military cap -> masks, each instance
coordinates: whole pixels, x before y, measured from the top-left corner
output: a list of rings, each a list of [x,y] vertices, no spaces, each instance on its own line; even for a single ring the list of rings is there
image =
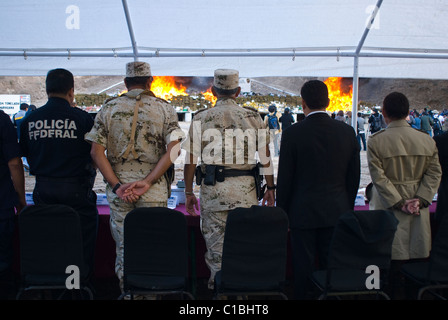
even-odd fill
[[[236,88],[239,87],[239,73],[237,70],[229,69],[217,69],[214,73],[214,86],[217,88],[227,90],[231,90]]]
[[[130,62],[126,64],[126,77],[147,77],[151,76],[151,72],[149,63],[138,61],[133,61],[135,62]]]

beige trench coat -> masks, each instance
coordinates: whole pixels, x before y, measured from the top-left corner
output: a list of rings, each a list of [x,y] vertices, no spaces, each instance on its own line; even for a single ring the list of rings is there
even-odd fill
[[[431,203],[440,183],[441,175],[441,169],[438,158],[438,152],[434,140],[427,134],[413,128],[404,120],[390,122],[387,128],[371,136],[368,141],[367,157],[369,170],[373,184],[370,210],[383,209],[390,209],[400,201],[419,197]],[[428,257],[431,249],[431,234],[429,208],[422,208],[418,216],[406,214],[400,210],[392,210],[399,221],[392,248],[392,260],[404,260]]]

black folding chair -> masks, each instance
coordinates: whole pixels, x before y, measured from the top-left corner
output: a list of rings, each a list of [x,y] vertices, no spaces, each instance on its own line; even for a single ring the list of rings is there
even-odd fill
[[[93,293],[89,287],[88,274],[88,267],[84,261],[81,225],[78,213],[71,207],[64,205],[33,205],[25,208],[18,216],[18,223],[19,235],[21,284],[15,299],[19,300],[25,291],[36,290],[49,290],[54,293],[56,289],[62,292],[58,299],[64,297],[65,293],[70,290],[74,299],[74,292],[80,293],[83,299],[82,291],[87,292],[89,300],[93,300]]]
[[[338,221],[330,244],[327,269],[313,272],[311,276],[311,280],[321,292],[319,300],[332,296],[339,298],[343,296],[378,295],[390,301],[390,297],[381,289],[386,286],[391,257],[392,245],[398,221],[391,211],[381,210],[372,210],[368,211],[349,211],[343,214]],[[375,273],[371,274],[369,266],[374,266]]]
[[[430,293],[435,297],[442,300],[447,300],[448,278],[448,218],[445,216],[439,225],[433,241],[430,257],[426,261],[414,262],[410,262],[403,265],[401,269],[402,274],[415,285],[419,287],[416,299],[421,300],[425,293]]]
[[[128,213],[124,222],[124,273],[123,282],[124,290],[118,299],[120,300],[127,296],[132,300],[135,295],[149,295],[162,296],[179,294],[182,300],[186,295],[189,299],[194,299],[193,295],[186,290],[188,282],[188,252],[187,223],[184,213],[164,207],[149,207],[145,208],[137,208]]]
[[[287,297],[283,292],[286,275],[287,245],[288,233],[288,219],[286,214],[281,208],[275,207],[252,206],[251,208],[237,208],[229,212],[227,219],[224,238],[221,270],[215,275],[215,291],[214,298],[218,299],[223,296],[240,296],[244,297],[253,296],[277,296],[287,301]]]

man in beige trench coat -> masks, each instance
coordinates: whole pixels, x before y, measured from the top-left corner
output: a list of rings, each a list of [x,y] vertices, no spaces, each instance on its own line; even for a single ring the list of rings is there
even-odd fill
[[[384,98],[383,107],[383,115],[388,127],[372,135],[368,141],[367,155],[368,165],[373,185],[370,206],[370,210],[383,209],[392,210],[399,222],[392,247],[392,256],[391,281],[395,282],[395,275],[398,275],[399,268],[402,262],[411,259],[425,258],[429,256],[431,247],[431,235],[429,207],[440,183],[441,175],[441,169],[438,158],[438,151],[434,140],[427,134],[412,128],[405,119],[409,112],[409,101],[402,93],[394,92]]]

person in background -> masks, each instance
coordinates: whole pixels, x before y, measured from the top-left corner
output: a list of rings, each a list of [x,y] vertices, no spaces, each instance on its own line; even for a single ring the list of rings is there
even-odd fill
[[[345,123],[351,126],[352,124],[352,111],[347,111],[346,114],[345,119]]]
[[[361,147],[361,141],[362,143],[363,151],[366,151],[367,149],[366,139],[365,132],[365,120],[362,116],[362,112],[358,112],[357,117],[357,138],[358,142],[360,145]]]
[[[407,118],[406,119],[406,120],[411,127],[415,122],[413,112],[410,112]]]
[[[29,115],[29,114],[37,109],[37,108],[34,104],[30,104],[32,105],[29,105],[28,109],[25,115],[25,117]]]
[[[14,282],[13,278],[12,265],[14,252],[13,249],[14,215],[20,213],[22,209],[26,206],[24,174],[21,158],[20,159],[21,152],[18,142],[16,129],[14,127],[9,116],[0,109],[0,178],[0,217],[0,299],[6,299],[13,287]]]
[[[84,140],[84,135],[93,127],[93,119],[87,112],[71,106],[74,96],[74,75],[66,69],[59,68],[48,71],[45,82],[48,99],[46,104],[25,117],[21,125],[21,136],[19,141],[23,155],[28,161],[30,173],[36,177],[36,182],[33,192],[33,200],[35,204],[63,204],[71,207],[78,212],[81,224],[85,263],[89,269],[86,273],[91,276],[94,270],[94,258],[98,221],[98,211],[96,205],[97,196],[93,189],[96,173],[90,154],[90,144]]]
[[[427,109],[426,107],[421,116],[421,129],[422,131],[427,133],[431,138],[432,136],[432,127],[434,123],[434,120],[432,116],[430,116],[429,112],[425,110]]]
[[[344,122],[346,121],[344,114],[344,111],[343,110],[339,110],[336,116],[335,115],[335,120],[341,121]]]
[[[37,109],[35,105],[31,104],[26,112],[25,117],[26,118],[29,114]],[[25,171],[29,172],[29,165],[26,157],[22,157],[23,167],[24,165]]]
[[[290,110],[287,106],[284,110],[284,112],[280,118],[279,120],[281,124],[281,128],[282,132],[286,129],[290,127],[295,121],[293,116],[290,112]]]
[[[416,129],[419,130],[421,130],[421,118],[419,112],[415,110],[413,114],[414,118],[414,122],[411,126]]]
[[[369,118],[368,122],[370,125],[370,133],[373,134],[377,132],[386,127],[386,124],[383,115],[379,112],[378,108],[374,108],[373,113]]]
[[[444,120],[442,122],[442,130],[443,132],[447,132],[448,130],[448,120],[447,122],[448,113],[445,113],[443,116]]]
[[[409,102],[406,96],[398,92],[392,92],[385,97],[383,103],[383,114],[388,128],[372,135],[368,141],[367,157],[370,174],[373,185],[369,204],[371,210],[391,210],[399,221],[398,227],[392,245],[392,261],[390,273],[390,295],[396,298],[396,288],[402,285],[399,271],[402,263],[411,259],[428,258],[431,247],[431,232],[429,207],[440,183],[441,171],[436,143],[430,136],[410,127],[406,120],[409,110]]]
[[[29,105],[25,103],[21,103],[20,108],[20,110],[15,114],[14,115],[12,119],[13,124],[17,131],[17,137],[20,138],[20,125],[22,122],[26,114],[28,109],[29,109]]]
[[[280,126],[280,122],[279,120],[281,116],[281,113],[277,111],[277,107],[274,105],[270,105],[268,108],[269,114],[265,116],[264,121],[266,128],[268,128],[270,132],[271,136],[271,141],[273,141],[274,149],[274,155],[279,157],[280,149],[279,141],[281,137],[281,132],[282,128]]]
[[[443,133],[442,124],[440,121],[438,116],[436,115],[434,115],[433,118],[433,123],[432,127],[434,135],[434,137],[435,137]]]
[[[360,180],[360,147],[353,128],[340,121],[333,121],[326,111],[329,104],[328,89],[324,82],[317,80],[312,80],[305,83],[301,89],[303,108],[306,118],[291,127],[283,133],[278,169],[277,188],[277,206],[282,208],[288,214],[290,225],[290,233],[293,258],[294,280],[294,298],[299,299],[311,298],[307,294],[313,289],[308,276],[317,268],[324,270],[327,266],[327,258],[329,246],[335,225],[341,214],[349,210],[353,210]],[[316,256],[319,261],[316,268]]]

